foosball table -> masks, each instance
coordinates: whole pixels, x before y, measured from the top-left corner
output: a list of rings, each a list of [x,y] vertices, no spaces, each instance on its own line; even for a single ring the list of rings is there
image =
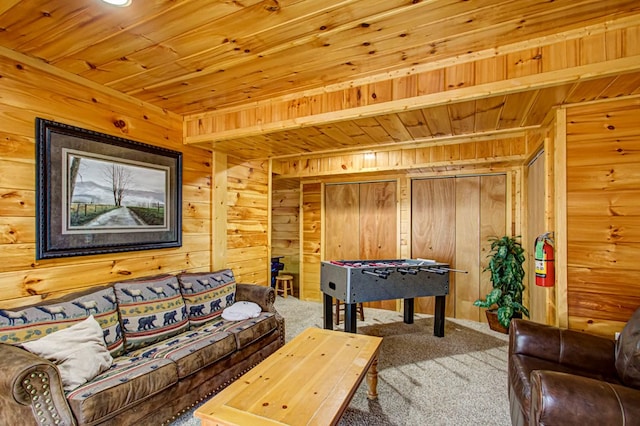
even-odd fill
[[[424,259],[399,259],[395,260],[362,260],[322,261],[321,266],[321,288],[323,295],[324,329],[333,329],[332,316],[333,297],[345,303],[345,332],[356,333],[356,303],[396,299],[404,299],[404,322],[412,325],[414,314],[414,297],[435,296],[434,329],[434,336],[444,337],[445,302],[449,289],[449,273],[458,271],[450,268],[448,264]]]

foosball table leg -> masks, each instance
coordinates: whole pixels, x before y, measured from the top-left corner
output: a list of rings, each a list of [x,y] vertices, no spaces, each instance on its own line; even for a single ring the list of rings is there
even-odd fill
[[[323,292],[323,309],[324,329],[333,330],[333,324],[332,320],[333,318],[332,313],[333,301],[333,297]]]
[[[350,304],[345,304],[345,332],[356,333],[356,315],[357,305],[354,303]]]
[[[445,308],[446,296],[436,296],[435,298],[434,325],[434,335],[438,337],[444,337],[445,315]]]
[[[408,299],[404,299],[404,323],[409,324],[413,324],[414,320],[414,298],[406,298]]]

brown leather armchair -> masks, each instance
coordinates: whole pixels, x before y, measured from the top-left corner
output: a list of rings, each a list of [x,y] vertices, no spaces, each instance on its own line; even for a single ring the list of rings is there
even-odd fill
[[[576,331],[557,328],[519,319],[512,320],[509,331],[510,337],[508,367],[508,391],[512,424],[516,426],[525,425],[560,425],[564,426],[611,425],[640,425],[640,307],[628,322],[617,341]]]

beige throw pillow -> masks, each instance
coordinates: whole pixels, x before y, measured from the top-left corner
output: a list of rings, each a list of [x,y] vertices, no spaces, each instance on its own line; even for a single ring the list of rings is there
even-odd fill
[[[106,347],[103,336],[103,330],[94,317],[90,316],[86,320],[74,325],[47,335],[39,339],[21,344],[26,350],[53,362],[59,369],[65,391],[70,391],[93,378],[110,367],[113,361],[112,357]]]

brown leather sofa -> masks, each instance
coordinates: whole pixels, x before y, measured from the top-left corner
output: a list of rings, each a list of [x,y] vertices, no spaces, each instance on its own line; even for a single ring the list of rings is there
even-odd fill
[[[628,322],[617,341],[581,332],[553,327],[519,319],[512,320],[509,332],[510,336],[508,366],[508,392],[512,424],[516,426],[523,425],[581,425],[640,425],[640,307]]]

